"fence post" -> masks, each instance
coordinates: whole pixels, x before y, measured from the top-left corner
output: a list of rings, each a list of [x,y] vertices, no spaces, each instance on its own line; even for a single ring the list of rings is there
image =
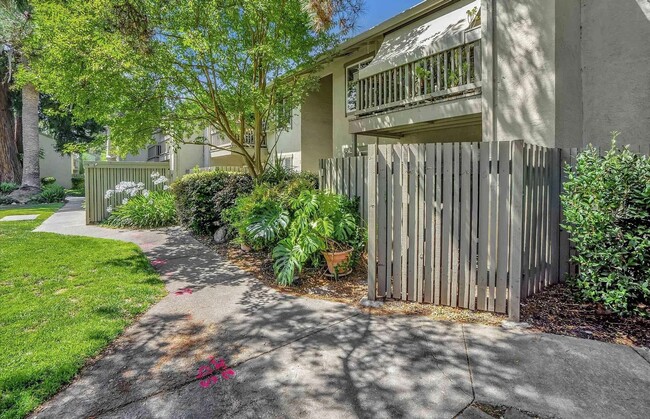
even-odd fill
[[[376,280],[377,270],[376,247],[377,236],[376,215],[377,191],[376,185],[377,181],[377,147],[375,143],[368,146],[368,198],[368,247],[368,299],[372,301],[376,299]]]
[[[509,299],[509,310],[508,308],[509,319],[516,322],[520,321],[520,303],[521,281],[522,251],[522,219],[523,197],[523,141],[519,140],[512,143],[512,196],[510,204],[511,219],[510,238],[510,250]]]

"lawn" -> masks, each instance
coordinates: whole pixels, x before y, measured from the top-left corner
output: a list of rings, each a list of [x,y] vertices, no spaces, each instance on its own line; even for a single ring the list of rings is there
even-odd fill
[[[59,208],[61,204],[49,204],[17,209],[0,209],[0,216],[39,213],[39,219],[32,221],[0,222],[0,418],[23,417],[57,392],[60,387],[71,380],[88,359],[96,355],[139,315],[165,294],[164,286],[144,255],[134,244],[109,240],[30,232]]]

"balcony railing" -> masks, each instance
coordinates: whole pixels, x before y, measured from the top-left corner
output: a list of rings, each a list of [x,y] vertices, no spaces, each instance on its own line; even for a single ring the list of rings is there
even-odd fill
[[[360,115],[374,113],[419,103],[467,93],[480,87],[480,39],[431,55],[419,60],[396,67],[368,77],[358,80],[356,87],[356,110],[352,115]]]
[[[215,131],[211,133],[211,144],[218,147],[223,148],[227,148],[232,146],[231,141],[226,137],[219,134],[219,133]],[[244,146],[249,147],[254,147],[255,143],[255,138],[253,130],[247,130],[244,136]],[[262,139],[261,147],[266,147],[266,135]]]

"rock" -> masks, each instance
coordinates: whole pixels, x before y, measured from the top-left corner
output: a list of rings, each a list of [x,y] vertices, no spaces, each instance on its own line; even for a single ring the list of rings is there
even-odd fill
[[[13,200],[13,203],[25,204],[29,202],[34,196],[41,192],[40,188],[30,187],[22,187],[19,189],[15,190],[7,196],[9,199]]]
[[[360,304],[365,307],[379,308],[383,306],[384,302],[376,300],[374,301],[370,300],[366,297],[364,297],[360,300]]]
[[[227,240],[227,234],[228,230],[226,226],[223,226],[216,230],[214,234],[213,239],[215,243],[220,244],[225,243]]]
[[[532,326],[528,323],[524,322],[519,322],[507,321],[508,320],[501,322],[501,327],[505,329],[511,330],[514,329],[527,329],[531,327]]]

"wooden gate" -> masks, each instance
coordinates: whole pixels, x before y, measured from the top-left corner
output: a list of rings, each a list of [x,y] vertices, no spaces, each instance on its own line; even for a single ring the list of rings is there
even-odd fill
[[[106,208],[110,205],[116,208],[120,203],[116,194],[107,200],[105,196],[107,190],[112,190],[121,181],[143,182],[146,189],[154,189],[151,174],[156,172],[163,176],[170,177],[170,168],[168,162],[155,163],[135,162],[86,162],[84,167],[85,171],[86,222],[86,224],[94,224],[103,221],[108,215]]]

